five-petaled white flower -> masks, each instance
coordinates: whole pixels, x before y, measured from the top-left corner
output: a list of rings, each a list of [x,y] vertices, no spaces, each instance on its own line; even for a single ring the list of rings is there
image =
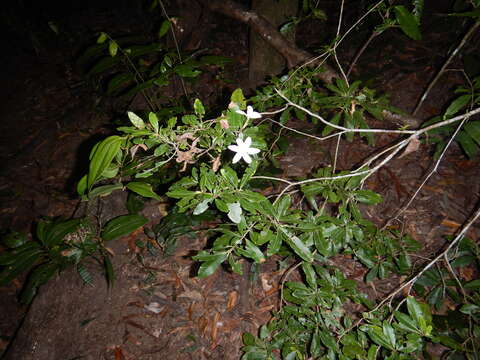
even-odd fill
[[[236,152],[232,162],[236,163],[242,158],[246,163],[250,164],[252,160],[250,156],[251,155],[259,153],[260,151],[259,149],[250,147],[253,140],[249,137],[247,137],[244,142],[240,136],[236,141],[238,145],[232,145],[228,146],[229,150]]]
[[[236,113],[241,114],[245,116],[249,119],[256,119],[261,118],[262,115],[259,113],[253,110],[252,106],[247,106],[247,112],[245,112],[241,110],[236,110]]]

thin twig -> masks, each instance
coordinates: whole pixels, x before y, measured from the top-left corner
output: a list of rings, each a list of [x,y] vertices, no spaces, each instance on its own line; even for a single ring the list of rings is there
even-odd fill
[[[174,26],[171,26],[171,31],[174,42],[179,59],[180,62],[182,62],[182,58],[179,46],[174,28]],[[161,8],[162,12],[165,17],[170,23],[170,24],[174,24],[173,23],[167,12],[165,8],[162,0],[158,0],[158,2]],[[185,97],[188,99],[188,95],[185,84],[183,80],[183,77],[179,75],[179,77]]]
[[[415,116],[418,111],[431,90],[445,71],[445,70],[452,60],[466,43],[480,25],[480,21],[477,21],[464,36],[459,44],[450,55],[427,88],[413,111],[412,115]]]

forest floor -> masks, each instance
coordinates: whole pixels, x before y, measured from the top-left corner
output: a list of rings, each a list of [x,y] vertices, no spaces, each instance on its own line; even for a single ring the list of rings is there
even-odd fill
[[[22,278],[0,289],[0,356],[10,344],[17,357],[6,352],[6,359],[238,359],[241,355],[241,334],[245,331],[256,332],[278,306],[279,284],[286,271],[274,256],[263,265],[246,290],[242,277],[223,269],[203,280],[195,277],[195,264],[189,257],[206,245],[206,237],[181,238],[173,256],[166,257],[137,248],[137,241],[149,241],[139,230],[112,245],[114,267],[117,278],[114,288],[108,289],[100,268],[96,272],[94,286],[84,284],[74,270],[68,270],[44,286],[30,308],[18,304],[17,296],[22,286]],[[76,182],[85,171],[89,152],[95,142],[113,132],[110,109],[115,104],[95,91],[76,66],[74,59],[80,48],[57,41],[49,44],[37,54],[30,49],[13,48],[9,54],[3,54],[1,98],[0,149],[0,229],[30,232],[41,217],[72,216],[80,204],[74,193]],[[466,159],[458,147],[452,146],[436,172],[396,225],[424,245],[419,259],[436,253],[444,244],[444,236],[456,232],[474,208],[480,193],[480,161]],[[374,44],[352,76],[375,80],[375,85],[391,95],[392,104],[409,112],[440,64],[448,48],[455,39],[436,29],[412,46],[399,32]],[[432,146],[423,143],[417,151],[392,161],[368,180],[367,187],[381,194],[385,201],[370,210],[365,215],[380,225],[393,216],[402,204],[408,201],[432,166]],[[225,102],[224,94],[245,83],[244,77],[248,69],[247,29],[231,21],[215,17],[221,24],[222,31],[200,44],[233,59],[235,65],[231,69],[232,84],[225,84],[223,89],[210,77],[196,91]],[[313,169],[330,164],[335,152],[336,143],[315,143],[312,139],[291,135],[288,153],[280,158],[284,178],[296,178],[308,175]],[[427,100],[419,117],[425,118],[437,114],[451,98],[451,90],[462,81],[457,73],[449,72]],[[353,143],[342,142],[337,161],[337,169],[351,169],[375,150],[357,139]],[[347,257],[338,257],[333,261],[350,278],[362,282],[366,270]],[[399,278],[391,277],[361,289],[374,298],[383,297],[398,285]],[[313,133],[318,130],[310,124],[292,118],[290,126]],[[160,216],[159,204],[149,203],[147,214],[154,223]],[[376,148],[384,147],[395,139],[392,135],[380,135],[376,141]],[[467,236],[478,240],[480,229],[477,223]],[[314,42],[314,34],[305,34],[303,43]],[[116,211],[122,213],[122,197],[118,195]],[[92,31],[106,30],[96,23]],[[247,291],[247,303],[240,302]],[[352,57],[354,49],[344,54]],[[378,121],[371,126],[382,126]]]

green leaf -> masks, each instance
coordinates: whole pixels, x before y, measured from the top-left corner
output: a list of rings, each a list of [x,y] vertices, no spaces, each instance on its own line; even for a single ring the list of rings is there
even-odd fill
[[[472,315],[479,312],[480,310],[480,306],[473,304],[465,304],[461,306],[460,311],[461,312],[468,315]]]
[[[117,53],[118,49],[118,45],[114,40],[110,40],[109,43],[109,48],[108,46],[110,56],[113,57],[115,57]]]
[[[462,149],[470,159],[475,157],[477,154],[479,149],[476,143],[475,142],[466,131],[462,130],[456,135],[455,139],[460,145]]]
[[[336,340],[333,336],[324,331],[320,331],[319,334],[319,336],[323,344],[327,347],[333,350],[335,350],[337,349],[337,345]]]
[[[398,321],[399,322],[397,326],[398,326],[404,330],[410,332],[418,333],[419,331],[415,321],[407,315],[401,312],[397,311],[394,312],[395,317]]]
[[[242,251],[242,254],[252,259],[257,263],[261,263],[265,262],[265,258],[263,253],[262,252],[254,243],[247,239],[245,241],[246,243],[245,250]]]
[[[267,249],[267,256],[269,257],[275,254],[279,251],[282,244],[282,237],[279,232],[278,234],[277,232],[274,237],[269,243]]]
[[[27,234],[14,231],[9,233],[2,238],[2,243],[7,247],[11,249],[20,247],[20,246],[25,244],[28,240],[28,238]]]
[[[231,96],[231,101],[237,105],[238,105],[239,109],[244,110],[246,107],[246,103],[245,98],[243,94],[242,89],[238,88],[235,90],[234,90]]]
[[[103,197],[101,196],[106,196],[110,195],[113,191],[122,189],[123,188],[123,184],[115,184],[111,185],[106,185],[97,187],[90,191],[88,195],[88,199],[91,200],[98,196]]]
[[[472,98],[471,95],[463,95],[452,101],[452,102],[448,107],[445,112],[445,117],[449,117],[456,114],[459,111],[469,103]]]
[[[96,146],[92,152],[92,156],[89,168],[89,172],[87,178],[87,186],[89,190],[90,190],[95,182],[101,175],[104,171],[111,163],[118,152],[123,141],[123,138],[116,136],[110,136],[101,142]]]
[[[393,328],[389,323],[385,321],[383,324],[382,329],[386,339],[388,339],[388,341],[392,349],[394,349],[396,346],[396,337],[395,332]]]
[[[358,190],[354,192],[353,192],[355,200],[362,203],[369,205],[374,205],[379,203],[382,201],[382,197],[378,194],[373,191],[369,190]]]
[[[285,240],[298,256],[304,260],[311,263],[313,260],[313,255],[309,249],[300,238],[295,235],[289,231],[283,226],[278,226],[277,229],[285,235]]]
[[[231,221],[237,224],[239,224],[241,220],[242,213],[242,209],[239,202],[234,202],[236,203],[229,203],[227,204],[229,211],[227,215]]]
[[[152,112],[150,112],[149,115],[149,122],[153,128],[154,132],[158,134],[159,128],[159,122],[158,118],[156,114]],[[165,145],[167,144],[163,144],[161,145]]]
[[[317,288],[316,275],[312,265],[310,263],[306,262],[302,262],[302,269],[305,275],[307,282],[308,283],[310,287],[315,289]]]
[[[129,118],[129,119],[134,126],[139,129],[142,130],[145,128],[145,124],[143,120],[138,116],[134,113],[130,111],[128,111],[127,114]]]
[[[198,273],[198,277],[200,278],[204,278],[212,274],[213,274],[223,261],[225,261],[228,255],[225,251],[221,253],[216,253],[213,259],[213,260],[206,261],[202,263],[199,269]]]
[[[466,123],[464,127],[466,133],[479,145],[480,145],[480,121],[471,121],[467,123]]]
[[[208,55],[201,57],[199,61],[203,64],[208,65],[224,66],[225,65],[232,62],[232,59],[228,58],[229,57],[211,55]]]
[[[115,239],[128,234],[132,232],[145,224],[149,221],[145,217],[135,214],[130,215],[125,215],[117,217],[109,221],[105,226],[102,232],[101,236],[103,240],[107,241]]]
[[[162,198],[156,194],[152,189],[152,185],[144,182],[131,182],[126,185],[128,189],[144,197],[148,198],[152,198],[158,200]]]
[[[239,181],[237,174],[234,170],[227,166],[223,168],[220,171],[221,176],[229,182],[231,186],[233,186],[235,189],[238,185]]]
[[[420,40],[422,38],[417,20],[414,15],[412,15],[403,5],[399,5],[394,7],[396,18],[403,32],[411,38],[415,40]]]
[[[465,284],[464,287],[467,289],[480,289],[480,279],[475,279],[477,280],[473,280]]]
[[[197,98],[194,102],[194,108],[195,114],[201,118],[205,115],[205,110],[203,105],[201,101]]]
[[[195,208],[193,212],[193,215],[199,215],[206,211],[208,208],[212,200],[210,199],[206,199],[199,203]]]
[[[9,266],[15,264],[18,259],[29,254],[38,253],[42,253],[43,251],[39,243],[32,241],[30,241],[12,250],[3,252],[0,255],[0,266]]]
[[[368,360],[376,360],[377,358],[378,346],[376,345],[371,345],[368,351],[368,352],[367,356]]]
[[[158,37],[161,38],[167,33],[171,26],[171,25],[170,21],[166,20],[165,19],[162,23],[158,32]]]
[[[77,192],[81,197],[86,192],[87,188],[87,175],[84,175],[80,180],[77,185]]]
[[[251,333],[247,332],[245,332],[242,337],[243,339],[243,343],[248,346],[254,346],[255,344],[255,338]]]
[[[194,68],[193,66],[185,64],[183,64],[175,67],[175,71],[179,76],[188,78],[192,78],[197,77],[200,73],[201,75],[201,71]]]
[[[0,286],[3,286],[9,283],[14,279],[20,274],[32,267],[36,264],[37,260],[39,260],[41,256],[41,252],[37,251],[31,251],[33,252],[23,253],[17,257],[14,264],[6,267],[0,272]]]
[[[133,79],[134,81],[134,75],[130,73],[121,73],[116,75],[108,82],[107,89],[107,94],[112,95],[116,93],[117,91],[124,90],[126,86],[130,84]]]
[[[101,32],[97,40],[97,44],[101,44],[105,42],[107,39],[107,34],[103,32]]]
[[[75,231],[81,223],[83,219],[79,218],[77,219],[73,219],[65,221],[62,221],[52,224],[45,233],[44,242],[46,246],[51,248],[60,244],[66,235]]]
[[[375,343],[388,349],[393,350],[393,349],[390,343],[390,339],[383,333],[383,328],[380,327],[375,325],[366,325],[359,328],[363,331],[366,331],[370,337]]]
[[[115,278],[114,273],[113,267],[112,263],[108,254],[105,254],[104,257],[104,261],[105,271],[107,282],[110,288],[113,287]]]
[[[407,305],[408,311],[411,317],[415,320],[416,324],[421,325],[422,322],[425,322],[424,314],[421,306],[414,297],[408,295],[407,300]]]

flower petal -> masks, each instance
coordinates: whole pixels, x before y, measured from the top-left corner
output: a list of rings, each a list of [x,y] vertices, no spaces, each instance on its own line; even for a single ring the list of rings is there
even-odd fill
[[[237,152],[234,157],[232,161],[233,164],[237,163],[242,157],[242,153],[238,152]]]
[[[239,152],[240,150],[239,146],[235,145],[230,145],[229,144],[228,149],[235,152]]]
[[[249,164],[253,161],[252,160],[250,156],[249,157],[248,152],[247,154],[246,152],[242,154],[242,156],[245,162]]]
[[[253,155],[258,153],[262,150],[255,148],[248,148],[246,151],[248,154]]]
[[[240,110],[236,110],[236,113],[246,116],[247,116],[247,113],[243,112],[245,111]]]
[[[244,143],[244,144],[246,148],[250,148],[251,144],[252,144],[252,140],[251,137],[247,137]]]

